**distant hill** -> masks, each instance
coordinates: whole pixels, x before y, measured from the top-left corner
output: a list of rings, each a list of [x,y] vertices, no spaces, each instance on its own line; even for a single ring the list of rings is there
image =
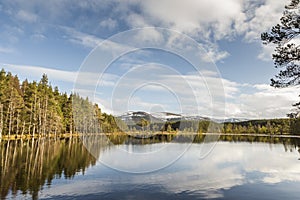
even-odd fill
[[[218,123],[222,123],[227,122],[234,123],[239,122],[248,121],[248,119],[240,118],[232,118],[224,119],[224,120],[212,118],[196,115],[183,114],[179,114],[168,112],[159,112],[149,113],[142,111],[130,111],[116,117],[120,119],[129,125],[133,125],[138,123],[140,122],[142,118],[150,122],[151,123],[174,122],[179,121],[213,121]]]
[[[151,123],[159,123],[164,122],[164,120],[156,117],[146,112],[140,111],[135,111],[137,112],[131,111],[130,111],[116,117],[120,119],[123,121],[128,125],[133,125],[137,124],[142,120],[140,119],[144,119],[150,122]]]
[[[251,119],[241,118],[227,118],[223,120],[221,119],[211,119],[212,121],[220,123],[235,123],[248,121]]]
[[[199,132],[203,133],[210,132],[218,132],[222,131],[224,133],[249,134],[275,134],[279,135],[288,134],[292,134],[296,135],[299,134],[300,126],[300,120],[284,119],[261,119],[253,120],[242,118],[227,118],[225,119],[204,117],[199,115],[179,114],[168,112],[161,112],[149,113],[142,111],[130,111],[116,117],[126,123],[128,130],[137,131],[143,130],[150,131],[166,131],[170,132],[178,130],[185,132]]]

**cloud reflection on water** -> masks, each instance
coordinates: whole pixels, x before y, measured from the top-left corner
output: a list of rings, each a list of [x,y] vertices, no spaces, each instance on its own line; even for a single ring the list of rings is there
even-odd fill
[[[169,197],[176,194],[180,196],[189,196],[205,198],[222,198],[225,191],[237,186],[255,183],[256,184],[272,184],[295,181],[293,182],[300,182],[300,161],[298,161],[299,154],[295,148],[291,151],[285,151],[283,144],[252,143],[237,143],[219,142],[211,154],[203,160],[199,159],[199,149],[201,144],[193,144],[189,150],[177,161],[171,166],[156,172],[152,173],[136,175],[118,172],[107,168],[100,164],[88,170],[85,176],[78,176],[71,182],[54,184],[49,188],[45,188],[41,193],[40,197],[45,198],[63,194],[67,196],[90,195],[108,196],[122,194],[122,198],[125,198],[137,195],[144,191],[145,195],[148,194],[160,193]],[[128,163],[124,157],[120,157],[116,148],[112,148],[102,153],[107,154],[125,165],[131,165],[142,166],[144,163]],[[160,155],[162,160],[168,158],[169,154],[167,151],[162,151]],[[176,144],[177,148],[171,148],[175,151],[181,151],[181,144]],[[150,148],[151,145],[145,145],[145,148]],[[157,159],[152,162],[159,162]]]

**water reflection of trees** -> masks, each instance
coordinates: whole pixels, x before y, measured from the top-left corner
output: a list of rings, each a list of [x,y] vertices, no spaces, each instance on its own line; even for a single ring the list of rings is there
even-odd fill
[[[30,194],[35,200],[38,196],[38,192],[44,184],[50,185],[52,180],[59,177],[72,178],[76,173],[80,172],[84,173],[88,166],[95,165],[96,160],[86,149],[78,138],[71,139],[58,140],[52,139],[40,139],[23,141],[19,140],[9,141],[2,141],[0,144],[0,164],[1,168],[0,173],[0,182],[1,198],[5,198],[10,191],[14,195],[20,192],[23,194]]]
[[[193,141],[193,143],[216,142],[215,140],[210,141],[205,137],[210,137],[204,134],[185,134],[181,135],[169,134],[158,134],[152,135],[148,137],[144,137],[125,135],[107,135],[107,139],[110,143],[115,145],[124,144],[131,144],[138,145],[149,144],[162,143],[160,142],[167,143],[173,142],[178,143],[182,143],[189,142]],[[219,137],[218,141],[233,142],[264,143],[276,144],[291,145],[295,147],[300,146],[300,138],[274,136],[248,135],[241,135],[235,134],[237,135],[231,134],[233,135],[216,135]],[[95,141],[94,137],[91,141]]]
[[[180,135],[176,136],[171,134],[170,135],[162,134],[157,134],[147,138],[123,135],[119,136],[113,136],[115,135],[108,136],[108,140],[112,143],[116,145],[117,144],[123,144],[128,145],[126,144],[141,145],[148,144],[163,143],[168,143],[172,142],[177,143],[184,143],[188,142],[199,143],[207,142],[205,143],[213,142],[217,142],[215,139],[211,141],[207,139],[207,135],[203,134],[185,135]],[[258,143],[279,144],[283,144],[285,151],[289,151],[298,150],[300,154],[300,138],[286,137],[262,136],[256,135],[258,136],[244,135],[220,135],[218,141],[229,142],[237,142]]]
[[[285,137],[281,137],[263,136],[252,136],[234,135],[221,135],[219,141],[237,142],[260,143],[277,144],[281,144],[283,145],[286,152],[288,151],[292,152],[295,150],[297,150],[300,154],[300,138]]]
[[[96,160],[100,157],[100,153],[106,149],[113,148],[114,145],[126,145],[131,144],[136,145],[140,145],[160,143],[168,143],[172,142],[179,143],[183,143],[193,141],[193,143],[204,143],[206,135],[201,134],[195,135],[184,135],[180,136],[168,135],[156,135],[146,138],[141,138],[125,135],[117,136],[113,135],[103,136],[86,136],[82,138],[62,139],[64,140],[42,138],[33,140],[28,140],[24,141],[20,140],[4,141],[0,142],[0,184],[1,198],[5,198],[10,192],[13,195],[19,195],[19,193],[32,195],[33,199],[38,198],[38,193],[44,185],[51,185],[52,180],[56,178],[73,178],[79,172],[84,173],[88,166],[96,165]],[[282,144],[286,151],[295,151],[300,149],[300,139],[294,138],[271,137],[234,135],[221,135],[218,141],[233,142],[261,143],[278,144]]]

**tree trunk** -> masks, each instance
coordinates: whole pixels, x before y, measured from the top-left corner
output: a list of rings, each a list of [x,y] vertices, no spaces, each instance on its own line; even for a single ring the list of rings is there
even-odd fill
[[[19,124],[20,120],[19,119],[20,115],[18,111],[17,116],[16,123],[17,121],[16,128],[16,135],[20,134],[19,133]]]
[[[21,138],[23,138],[24,133],[25,129],[25,121],[23,121],[23,125],[21,134]]]
[[[41,107],[41,103],[39,99],[38,107],[39,111],[39,117],[38,115],[39,120],[38,129],[38,134],[41,134],[42,132],[42,112],[40,111],[42,111]]]
[[[32,135],[34,139],[35,133],[35,129],[36,127],[34,123],[33,128],[33,132]]]
[[[46,132],[47,117],[48,102],[48,95],[45,99],[45,105],[43,109],[44,110],[43,113],[44,114],[43,119],[43,127],[42,125],[43,129],[42,131],[44,136],[45,136]]]
[[[12,123],[13,117],[12,119],[13,115],[12,117],[13,113],[12,103],[10,101],[9,108],[9,126],[8,135],[10,138],[12,127]]]
[[[2,138],[3,124],[3,104],[0,104],[0,140]]]
[[[34,112],[33,117],[33,133],[32,134],[34,139],[36,129],[37,117],[37,95],[35,90],[34,104],[33,108]]]

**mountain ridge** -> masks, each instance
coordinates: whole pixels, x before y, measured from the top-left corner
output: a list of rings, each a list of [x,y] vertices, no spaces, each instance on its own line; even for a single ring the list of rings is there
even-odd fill
[[[230,123],[248,121],[251,119],[239,118],[232,118],[220,119],[207,117],[199,115],[181,114],[169,112],[163,112],[165,111],[159,112],[155,112],[151,113],[143,111],[129,111],[117,116],[115,116],[128,124],[135,124],[139,122],[142,118],[153,123],[161,122],[165,122],[184,121],[182,120],[191,121],[206,121],[204,120],[213,121],[219,123],[223,123],[232,122]]]

